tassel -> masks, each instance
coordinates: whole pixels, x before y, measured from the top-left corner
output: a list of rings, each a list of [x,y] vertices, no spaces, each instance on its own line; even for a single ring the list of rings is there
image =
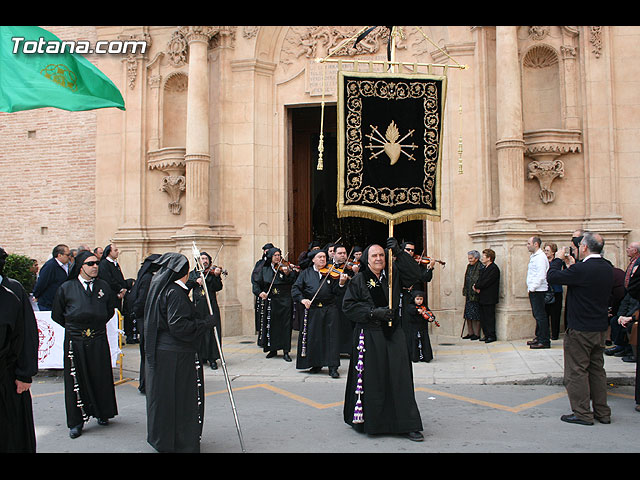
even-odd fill
[[[308,309],[305,308],[303,324],[302,338],[301,353],[301,357],[306,357],[307,336],[308,318]]]
[[[359,351],[357,364],[355,368],[358,373],[357,378],[357,383],[355,391],[357,398],[356,404],[354,410],[353,423],[364,423],[364,418],[363,413],[361,396],[364,392],[363,387],[363,382],[362,373],[364,370],[364,354],[365,350],[364,345],[364,332],[362,329],[359,336],[359,343],[357,349]]]

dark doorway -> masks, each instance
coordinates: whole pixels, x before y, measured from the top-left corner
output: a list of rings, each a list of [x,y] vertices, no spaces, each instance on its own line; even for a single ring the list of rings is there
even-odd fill
[[[289,112],[291,143],[291,192],[289,238],[294,251],[290,253],[290,259],[295,261],[300,253],[306,250],[311,239],[319,242],[323,245],[334,241],[341,237],[341,243],[347,246],[348,252],[355,244],[364,247],[372,243],[384,243],[388,236],[388,224],[358,217],[337,218],[337,110],[335,106],[325,106],[323,135],[324,134],[323,170],[317,170],[318,150],[320,135],[321,107],[291,108]],[[400,242],[407,240],[415,242],[417,255],[421,252],[425,243],[424,221],[409,221],[394,225],[394,236]]]

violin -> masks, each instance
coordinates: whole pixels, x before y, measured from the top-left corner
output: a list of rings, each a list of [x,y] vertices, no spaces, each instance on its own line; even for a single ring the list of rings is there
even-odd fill
[[[300,271],[300,267],[291,263],[291,262],[284,260],[282,260],[279,265],[278,267],[278,271],[282,273],[287,273],[283,271],[286,267],[289,271],[294,271],[298,272]]]
[[[228,271],[223,268],[223,267],[213,265],[209,267],[203,272],[206,276],[206,274],[212,273],[216,270],[214,269],[220,268],[221,270],[221,275],[228,275]]]
[[[438,259],[435,259],[431,257],[420,255],[415,255],[414,258],[419,264],[425,265],[430,263],[434,261],[443,265],[443,267],[447,263],[443,261]]]
[[[419,305],[421,306],[416,306],[418,312],[422,315],[424,319],[431,323],[435,323],[436,327],[440,327],[440,325],[437,321],[434,314],[425,306],[423,305]]]
[[[328,264],[328,265],[324,267],[319,269],[319,272],[324,276],[328,275],[332,278],[335,279],[339,279],[340,275],[344,273],[345,268],[340,268],[336,267],[332,264]]]

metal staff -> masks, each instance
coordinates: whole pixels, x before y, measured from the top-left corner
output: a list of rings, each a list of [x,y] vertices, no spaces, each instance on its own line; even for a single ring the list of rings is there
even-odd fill
[[[243,453],[246,452],[241,431],[231,386],[221,345],[216,328],[214,326],[213,330],[214,336],[218,349],[220,355],[221,363],[230,400],[241,447]],[[196,262],[196,268],[199,272],[202,280],[206,299],[210,315],[213,315],[213,312],[204,274],[204,267],[201,261],[200,252],[194,241],[193,243],[192,250],[194,258]]]

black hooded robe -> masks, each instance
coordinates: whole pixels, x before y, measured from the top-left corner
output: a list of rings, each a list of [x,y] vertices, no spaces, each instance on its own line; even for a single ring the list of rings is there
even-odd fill
[[[38,372],[38,333],[36,321],[28,296],[19,282],[3,276],[0,288],[0,453],[36,453],[36,438],[34,425],[31,392],[27,390],[21,394],[17,393],[15,380],[31,383],[31,377]]]
[[[221,321],[220,309],[218,305],[216,292],[222,290],[223,286],[221,276],[217,276],[210,272],[205,275],[205,280],[213,313],[214,327],[218,334],[218,339],[222,346]],[[209,308],[203,287],[197,283],[196,279],[200,277],[200,272],[194,269],[190,274],[186,285],[189,290],[192,290],[192,299],[198,314],[201,318],[205,318],[210,315]],[[198,349],[199,357],[202,362],[208,362],[212,364],[221,358],[217,343],[214,336],[214,329],[210,329],[203,335],[202,340]]]
[[[359,432],[370,434],[401,434],[423,430],[421,418],[415,398],[412,365],[409,358],[406,340],[403,329],[399,326],[397,316],[392,327],[377,325],[371,320],[370,311],[377,307],[388,307],[388,278],[385,272],[378,283],[374,274],[367,268],[369,247],[363,254],[360,265],[362,270],[348,283],[343,302],[343,308],[346,314],[355,324],[352,350],[346,386],[343,414],[344,421]],[[414,259],[405,252],[399,252],[393,262],[392,279],[393,308],[397,308],[400,300],[400,287],[413,285],[420,277],[420,271]]]
[[[265,259],[265,265],[259,270],[253,285],[253,294],[258,295],[262,292],[269,293],[268,299],[262,302],[261,308],[260,327],[257,345],[262,347],[264,352],[274,352],[281,349],[286,353],[291,351],[293,304],[291,293],[292,286],[296,279],[296,274],[290,270],[286,275],[281,272],[275,272],[271,262],[274,253],[272,249]]]
[[[197,354],[197,348],[205,331],[213,327],[212,318],[200,319],[189,297],[187,287],[175,282],[188,273],[189,264],[185,256],[177,253],[166,253],[155,262],[161,267],[153,277],[147,299],[144,324],[146,401],[147,405],[147,442],[159,452],[199,453],[204,417],[204,379],[202,367]]]
[[[310,300],[316,296],[309,310],[305,308],[301,319],[296,358],[296,369],[306,369],[312,367],[340,367],[340,319],[337,300],[342,298],[339,292],[339,280],[331,278],[322,278],[312,265],[299,275],[292,288],[292,298],[297,303],[304,299]]]
[[[403,316],[404,323],[403,326],[408,343],[410,360],[415,363],[418,362],[429,362],[434,358],[429,333],[428,320],[419,312],[415,303],[415,297],[419,295],[425,298],[424,292],[420,291],[412,291],[410,297],[413,300],[404,307]]]
[[[65,328],[63,361],[65,393],[65,407],[68,427],[72,428],[84,423],[91,417],[106,420],[114,417],[118,414],[112,368],[111,353],[108,341],[106,325],[114,315],[112,293],[106,281],[96,278],[93,282],[91,293],[87,292],[78,278],[79,268],[87,257],[96,256],[90,252],[82,252],[78,257],[68,279],[58,288],[52,308],[52,320]]]

